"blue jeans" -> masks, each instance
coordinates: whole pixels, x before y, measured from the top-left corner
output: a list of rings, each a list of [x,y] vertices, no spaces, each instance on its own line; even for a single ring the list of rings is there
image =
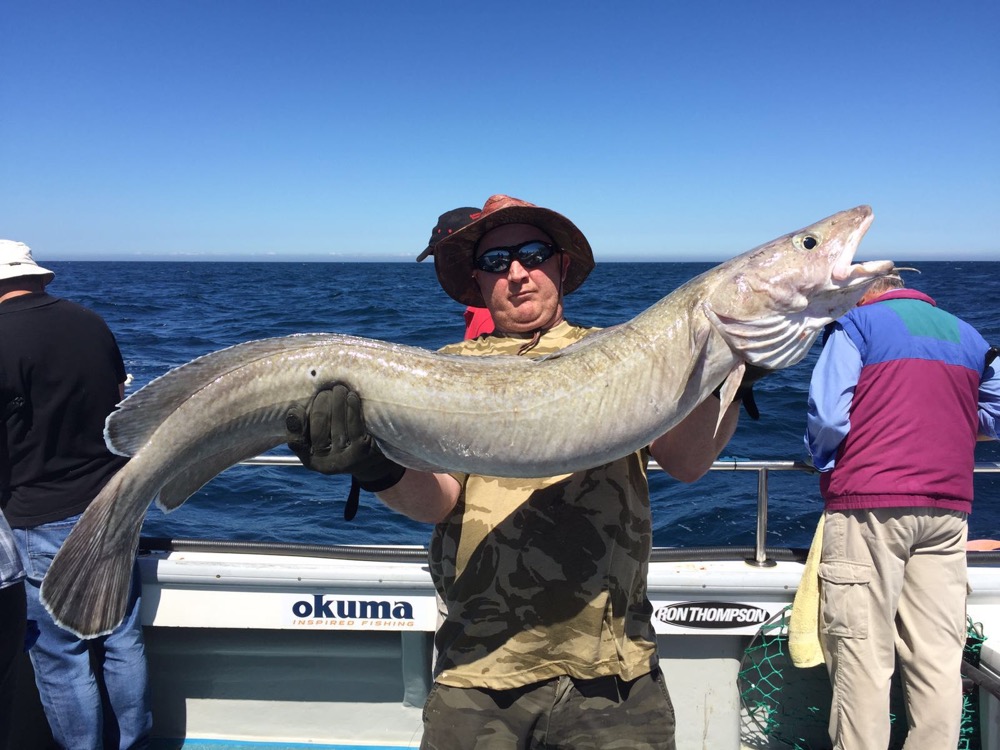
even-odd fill
[[[73,517],[27,529],[13,529],[26,574],[27,619],[37,621],[39,639],[29,651],[41,700],[54,738],[62,747],[74,750],[101,750],[105,748],[142,748],[147,747],[152,726],[147,671],[139,609],[141,585],[137,563],[134,569],[129,603],[123,623],[112,634],[84,641],[56,624],[39,600],[39,588],[51,562],[80,516]]]

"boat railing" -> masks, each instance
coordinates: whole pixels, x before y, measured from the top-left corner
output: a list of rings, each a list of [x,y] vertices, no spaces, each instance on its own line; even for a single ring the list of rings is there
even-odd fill
[[[754,460],[724,459],[715,461],[711,467],[711,471],[749,471],[757,473],[757,520],[754,546],[744,558],[747,563],[759,567],[769,567],[776,564],[776,559],[804,559],[804,551],[771,550],[766,546],[769,496],[768,491],[770,473],[789,471],[811,473],[818,473],[812,465],[802,461],[788,460]],[[242,462],[248,465],[281,465],[294,466],[300,463],[296,456],[281,454],[263,454]],[[683,548],[655,548],[652,559],[656,561],[672,560],[677,554],[685,559],[690,558],[690,550],[685,552]],[[986,461],[975,463],[975,473],[1000,473],[1000,462]],[[993,552],[979,552],[976,557],[992,560],[1000,558],[1000,554]],[[719,554],[729,559],[733,557],[734,550],[729,549]],[[663,470],[652,460],[649,465],[650,470]],[[704,560],[706,550],[700,550]]]

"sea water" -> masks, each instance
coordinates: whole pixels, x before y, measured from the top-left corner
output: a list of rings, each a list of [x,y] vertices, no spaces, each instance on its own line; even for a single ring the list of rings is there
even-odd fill
[[[250,340],[296,333],[326,331],[370,337],[434,349],[463,337],[462,308],[439,289],[431,263],[46,262],[57,275],[48,292],[79,302],[102,315],[116,335],[131,377],[128,394],[170,369],[211,351]],[[426,544],[431,528],[389,511],[368,493],[362,493],[362,507],[353,521],[344,521],[343,508],[350,484],[345,478],[317,475],[298,466],[240,466],[226,470],[169,515],[151,507],[142,532],[149,536],[322,544]],[[650,478],[656,546],[753,545],[756,526],[757,480],[755,472],[712,472],[694,484],[684,485],[657,471]],[[627,263],[601,262],[581,288],[566,298],[566,318],[581,325],[606,326],[624,322],[713,264],[703,263]],[[801,363],[766,378],[754,387],[761,418],[756,423],[744,416],[723,457],[739,459],[802,460],[805,456],[802,442],[809,377],[819,349],[818,343]],[[1000,344],[1000,262],[899,262],[900,266],[917,266],[922,274],[907,274],[908,285],[932,295],[941,307],[971,322],[992,343]],[[770,472],[768,545],[807,547],[822,507],[816,475],[797,472]],[[976,496],[969,538],[1000,538],[1000,474],[979,474],[975,480]],[[977,461],[1000,461],[1000,444],[992,442],[977,445]]]

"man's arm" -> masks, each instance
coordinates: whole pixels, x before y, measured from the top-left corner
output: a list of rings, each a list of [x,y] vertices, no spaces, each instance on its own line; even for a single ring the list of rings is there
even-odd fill
[[[693,482],[708,472],[712,464],[732,437],[738,421],[740,402],[735,401],[729,405],[716,432],[720,403],[718,399],[710,396],[700,404],[686,417],[669,431],[650,443],[650,453],[660,466],[673,477],[683,482]]]
[[[452,475],[417,471],[408,468],[397,484],[375,494],[379,499],[390,508],[416,521],[428,523],[438,523],[444,520],[456,505],[461,489],[459,482]]]
[[[825,343],[811,376],[809,393],[805,445],[816,469],[820,471],[829,471],[833,469],[837,450],[850,430],[850,410],[854,393],[862,368],[861,356],[856,346],[844,330],[838,325],[833,330]]]

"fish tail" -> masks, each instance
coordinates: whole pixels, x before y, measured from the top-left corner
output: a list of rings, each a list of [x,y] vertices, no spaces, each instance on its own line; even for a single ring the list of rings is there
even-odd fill
[[[60,626],[84,639],[110,634],[122,621],[127,605],[134,559],[147,503],[133,503],[122,495],[128,469],[127,465],[112,477],[86,510],[55,557],[43,580],[40,593],[41,602]],[[139,509],[124,518],[114,517],[130,507]]]

